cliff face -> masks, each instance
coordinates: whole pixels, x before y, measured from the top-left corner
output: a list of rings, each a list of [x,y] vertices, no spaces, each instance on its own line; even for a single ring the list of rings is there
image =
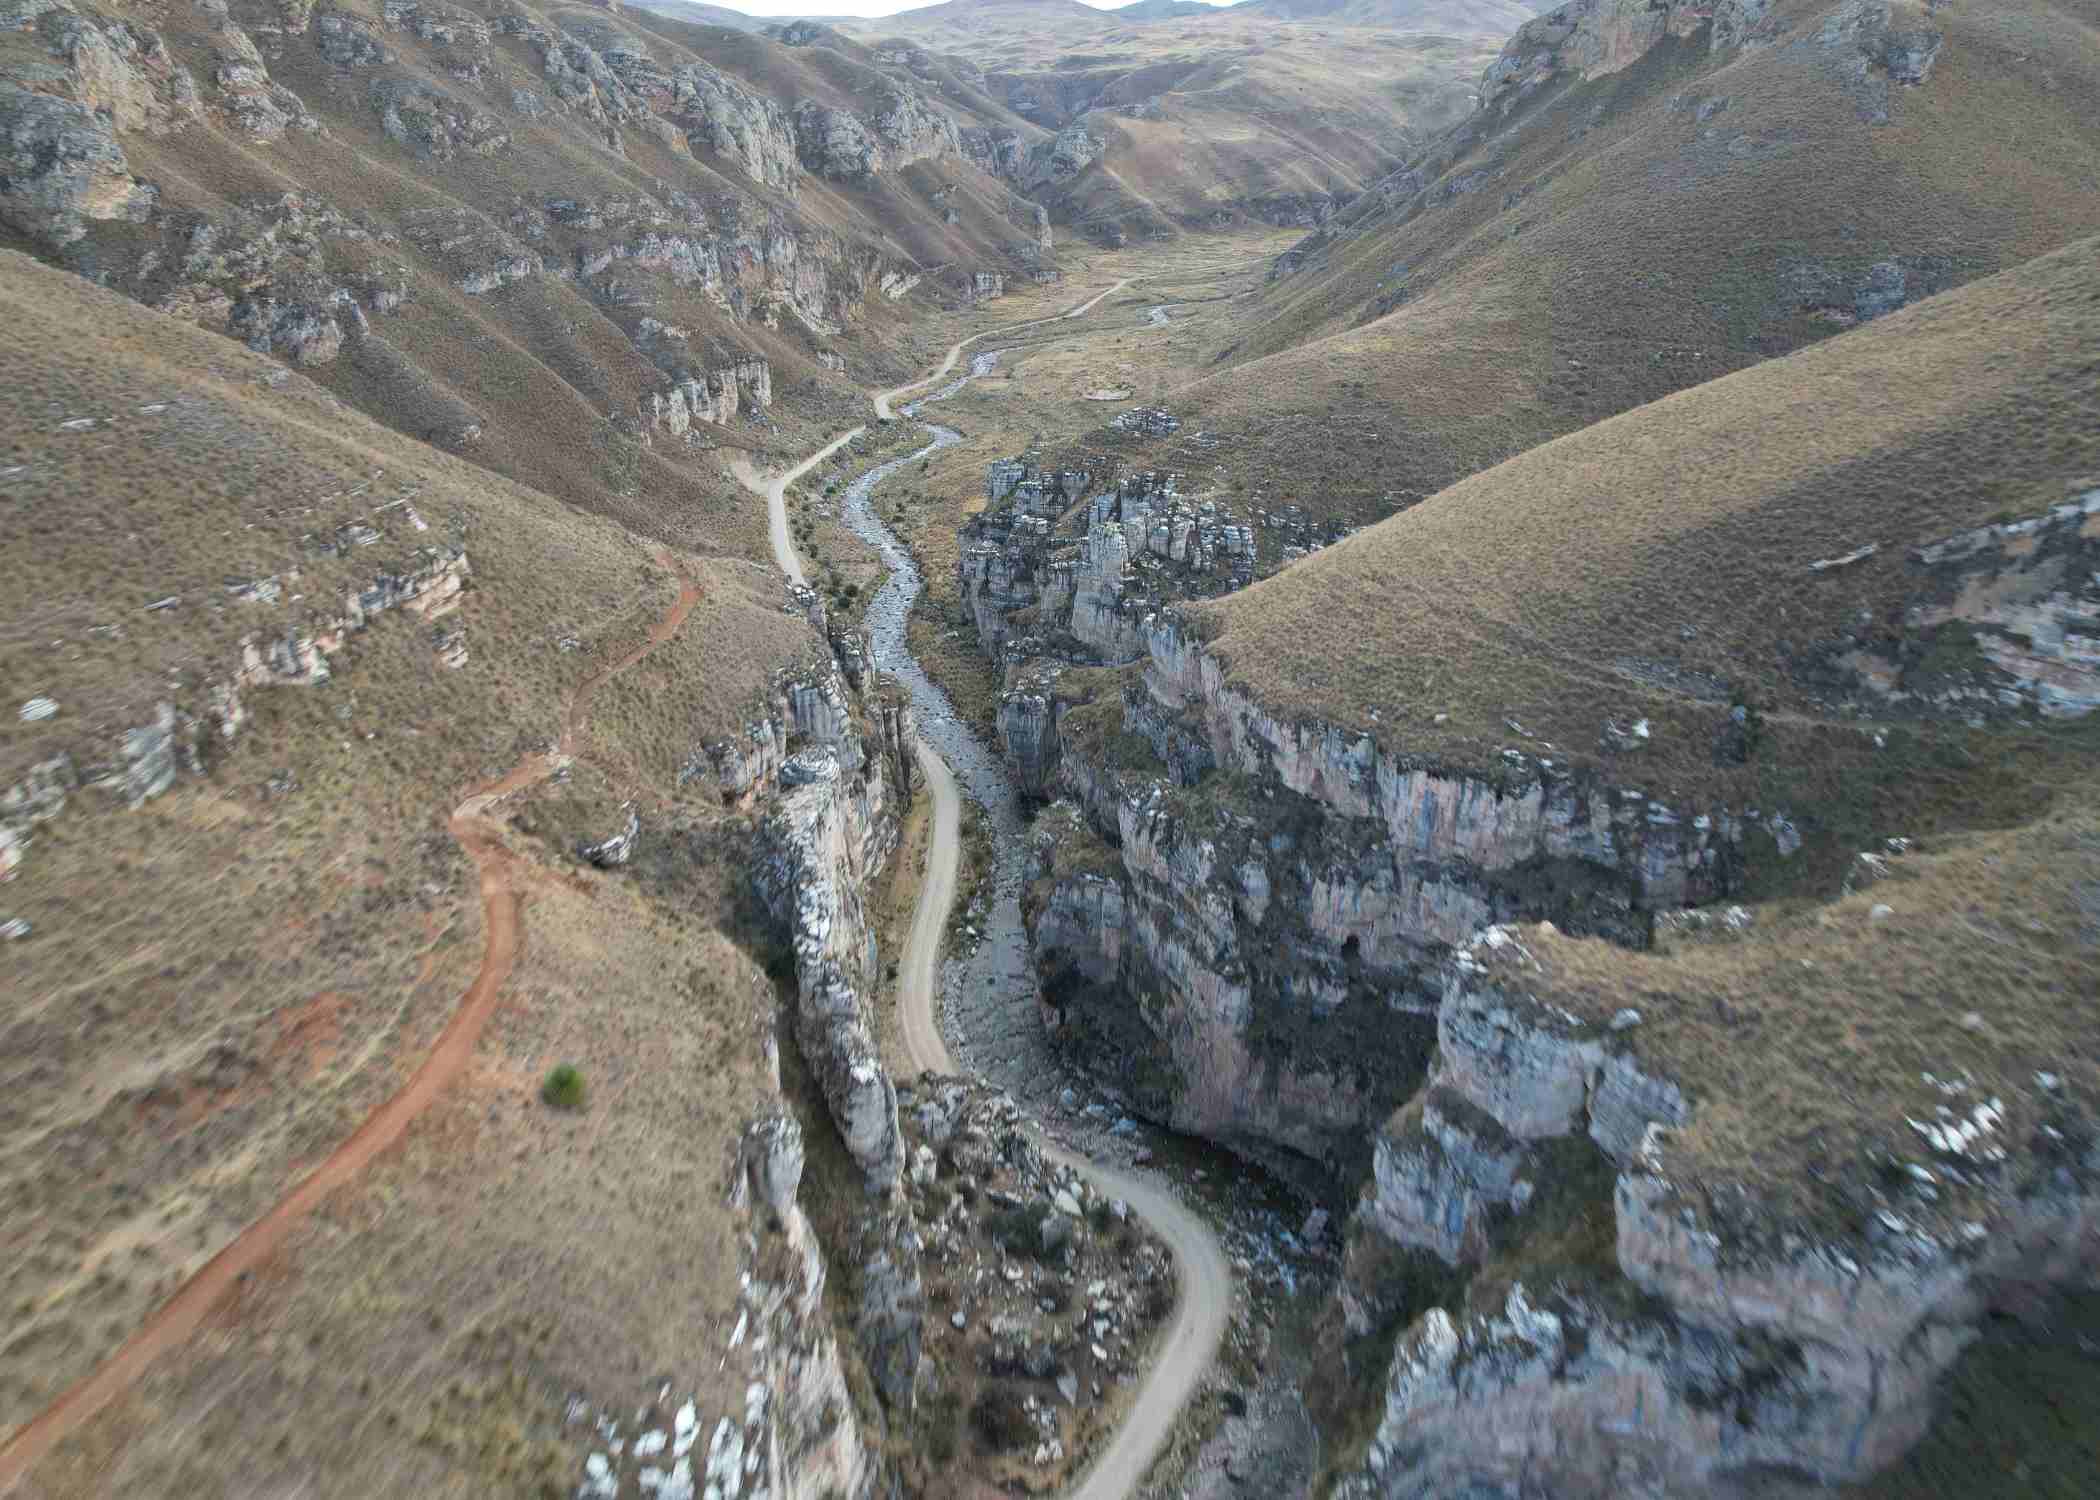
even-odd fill
[[[1146,620],[1143,674],[1106,701],[1082,704],[1021,690],[1002,719],[1028,761],[1082,809],[1103,855],[1085,874],[1050,875],[1034,937],[1060,1032],[1082,1063],[1116,1082],[1166,1122],[1261,1156],[1298,1155],[1337,1169],[1362,1167],[1364,1129],[1418,1089],[1431,1041],[1435,973],[1445,954],[1484,924],[1523,915],[1639,945],[1653,909],[1721,896],[1735,881],[1743,817],[1727,809],[1674,808],[1541,757],[1514,752],[1494,774],[1411,762],[1335,726],[1281,722],[1227,685],[1222,671],[1168,614]]]
[[[1164,604],[1228,592],[1346,533],[1341,526],[1312,527],[1295,505],[1240,513],[1219,498],[1185,496],[1178,475],[1145,470],[1115,477],[1072,468],[1048,468],[1028,455],[988,465],[985,510],[965,525],[958,560],[958,587],[984,650],[1007,666],[1039,656],[1103,664],[1130,663],[1144,655],[1144,618]],[[1170,413],[1139,413],[1172,424]]]
[[[733,1483],[799,1500],[839,1495],[858,1500],[872,1493],[881,1468],[856,1417],[837,1343],[823,1300],[828,1272],[821,1247],[798,1198],[805,1160],[801,1128],[785,1113],[754,1120],[744,1133],[732,1179],[729,1207],[747,1216],[745,1317],[731,1341],[730,1357],[743,1357],[751,1375],[742,1427],[725,1417],[709,1449],[704,1479],[727,1496]]]
[[[760,896],[789,936],[796,978],[794,1036],[801,1056],[820,1087],[834,1128],[864,1180],[867,1198],[849,1230],[859,1296],[854,1329],[878,1388],[891,1408],[909,1408],[918,1379],[924,1299],[918,1264],[918,1238],[903,1183],[905,1156],[895,1085],[881,1062],[870,1010],[879,974],[874,934],[865,914],[866,889],[896,846],[900,800],[909,800],[910,784],[896,769],[908,763],[912,736],[907,708],[876,705],[869,734],[862,731],[858,700],[841,676],[830,674],[783,685],[784,713],[755,738],[762,748],[804,743],[771,771],[764,755],[727,762],[736,774],[751,774],[758,789],[771,788],[754,877]]]
[[[1698,1128],[1699,1108],[1644,1048],[1639,1014],[1582,1016],[1533,995],[1542,972],[1517,932],[1491,927],[1445,973],[1432,1087],[1381,1132],[1376,1173],[1357,1218],[1343,1300],[1358,1333],[1386,1318],[1395,1284],[1375,1246],[1442,1263],[1461,1278],[1490,1260],[1519,1270],[1409,1316],[1386,1375],[1381,1417],[1363,1468],[1337,1491],[1355,1497],[1448,1493],[1515,1494],[1545,1483],[1557,1494],[1702,1494],[1727,1475],[1770,1465],[1836,1483],[1866,1476],[1914,1444],[1932,1417],[1934,1384],[1970,1341],[1986,1309],[2091,1279],[2100,1265],[2100,1153],[2087,1119],[2043,1087],[2045,1129],[2023,1142],[2004,1099],[1956,1095],[1942,1125],[1917,1127],[1925,1154],[1861,1221],[1790,1211],[1783,1193],[1706,1185],[1669,1142]],[[1595,1251],[1583,1265],[1536,1259],[1532,1286],[1523,1279],[1528,1237],[1566,1237],[1569,1220],[1584,1224]]]
[[[736,1323],[722,1332],[721,1365],[735,1370],[743,1385],[742,1404],[716,1416],[690,1400],[661,1429],[636,1432],[631,1442],[618,1437],[627,1414],[602,1419],[598,1435],[609,1441],[587,1457],[578,1500],[609,1500],[626,1493],[775,1495],[794,1500],[869,1500],[885,1473],[878,1446],[860,1425],[825,1295],[830,1273],[822,1246],[800,1199],[807,1153],[801,1125],[784,1109],[751,1119],[736,1142],[723,1206],[739,1227],[739,1292]],[[780,1088],[777,1048],[768,1040],[773,1089]]]
[[[768,39],[737,55],[697,55],[688,36],[622,14],[505,4],[485,13],[414,0],[390,0],[363,13],[239,0],[138,8],[123,0],[0,5],[0,223],[52,263],[295,365],[400,432],[473,453],[487,467],[614,514],[637,489],[622,459],[586,466],[575,455],[666,436],[686,447],[691,423],[746,420],[769,404],[773,371],[787,390],[818,370],[807,339],[853,340],[872,301],[909,295],[922,263],[970,263],[994,277],[1043,262],[1046,229],[1035,209],[964,162],[959,125],[930,91],[848,59],[850,86],[792,60]],[[933,162],[952,192],[931,211],[920,193],[876,192],[806,209],[808,183],[887,176]],[[268,192],[201,186],[251,181],[252,152],[290,139],[300,144]],[[494,335],[520,370],[502,381],[482,379],[458,351]],[[693,492],[719,482],[714,471],[683,471],[675,482]],[[645,460],[664,490],[672,451]],[[376,192],[393,175],[416,191]]]

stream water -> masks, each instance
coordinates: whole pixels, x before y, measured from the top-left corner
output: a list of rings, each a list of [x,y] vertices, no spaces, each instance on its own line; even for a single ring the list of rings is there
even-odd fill
[[[845,493],[841,517],[853,533],[877,549],[889,574],[865,612],[875,667],[903,682],[910,695],[919,732],[946,762],[986,823],[994,851],[988,910],[974,923],[979,933],[974,950],[942,960],[940,1020],[958,1062],[1039,1108],[1064,1082],[1039,1017],[1037,985],[1019,905],[1030,853],[1018,795],[998,754],[964,722],[940,687],[925,673],[907,646],[906,623],[924,582],[913,557],[877,515],[872,496],[896,473],[961,440],[954,430],[926,421],[930,442],[855,479]],[[924,421],[920,410],[948,399],[997,366],[1002,350],[973,355],[968,372],[933,393],[898,409],[903,417]]]

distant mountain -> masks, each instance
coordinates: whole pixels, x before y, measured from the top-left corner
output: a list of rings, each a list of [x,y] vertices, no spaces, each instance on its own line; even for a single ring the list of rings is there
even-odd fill
[[[1401,30],[1512,34],[1547,6],[1523,0],[1246,0],[1233,8],[1234,15],[1284,21],[1317,21],[1331,24]]]
[[[1118,22],[1139,21],[1144,22],[1215,16],[1239,7],[1210,5],[1200,0],[1134,0],[1134,3],[1111,8],[1101,13]]]
[[[1509,0],[1486,0],[1489,23],[1371,31],[1284,22],[1246,3],[1214,8],[1183,0],[1143,0],[1116,10],[1096,10],[1069,0],[950,0],[880,19],[836,22],[831,31],[863,44],[882,66],[904,66],[923,80],[945,69],[985,119],[1003,109],[1025,149],[1030,128],[1051,133],[1050,172],[1019,185],[1082,236],[1110,245],[1250,219],[1312,228],[1471,109],[1480,73],[1528,13],[1511,9]]]
[[[757,32],[777,23],[781,18],[756,16],[721,6],[700,3],[696,0],[627,0],[628,7],[690,24],[715,26]]]

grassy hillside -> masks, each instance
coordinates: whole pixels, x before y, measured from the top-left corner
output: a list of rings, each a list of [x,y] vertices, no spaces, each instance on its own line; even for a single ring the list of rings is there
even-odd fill
[[[1968,727],[1962,718],[1996,709],[1995,674],[1950,574],[1915,550],[1967,530],[2041,515],[2090,491],[2100,467],[2100,389],[2090,372],[2100,333],[2100,241],[2088,240],[1796,354],[1692,389],[1533,450],[1194,613],[1216,652],[1271,711],[1359,727],[1397,753],[1481,767],[1514,745],[1637,780],[1651,796],[1814,811],[1812,840],[1828,840],[1837,872],[1869,835],[1914,833],[1933,820],[2019,822],[2050,798],[2048,764],[2091,757],[2089,731]],[[2030,561],[1979,574],[2008,600],[2055,587],[2051,549],[2028,541]],[[1617,755],[1599,739],[1605,717],[1653,726],[1639,754]],[[1724,754],[1734,705],[1762,716],[1754,751]]]
[[[940,338],[917,329],[981,269],[1022,277],[1039,256],[1032,209],[939,138],[937,110],[969,123],[975,116],[857,53],[795,48],[755,35],[582,6],[343,4],[286,17],[260,0],[223,8],[115,4],[64,9],[0,37],[0,77],[14,119],[43,97],[77,100],[85,118],[117,101],[101,126],[137,208],[54,230],[39,219],[28,177],[13,190],[22,206],[0,214],[0,239],[201,326],[270,347],[398,431],[465,453],[494,471],[586,503],[644,533],[686,543],[720,530],[746,501],[723,470],[740,450],[799,451],[861,410],[858,389],[818,358],[843,353],[857,376],[902,378]],[[770,362],[775,404],[682,434],[650,429],[647,404],[687,375],[701,380],[752,356]],[[792,112],[804,106],[900,121],[875,171],[852,176],[798,157]],[[95,60],[134,32],[153,49]]]
[[[31,925],[8,949],[7,1106],[0,1114],[0,1188],[23,1226],[0,1259],[11,1311],[0,1367],[0,1425],[11,1431],[92,1367],[404,1082],[456,1010],[484,955],[484,893],[451,815],[464,796],[574,727],[570,769],[479,824],[530,933],[472,1064],[394,1149],[302,1225],[212,1320],[186,1359],[161,1361],[117,1406],[57,1450],[32,1482],[43,1496],[324,1485],[333,1493],[440,1493],[447,1484],[519,1494],[580,1472],[558,1416],[573,1394],[630,1411],[669,1378],[707,1405],[742,1410],[702,1337],[736,1318],[736,1248],[713,1166],[670,1172],[646,1194],[603,1160],[683,1160],[692,1141],[726,1142],[772,1095],[757,1017],[771,996],[737,917],[739,860],[701,856],[740,825],[675,803],[669,757],[741,725],[774,669],[823,648],[782,606],[777,574],[731,558],[660,551],[598,518],[387,430],[271,360],[21,256],[0,254],[0,330],[11,377],[0,395],[4,566],[32,585],[0,601],[0,787],[63,754],[81,779],[125,766],[122,733],[177,705],[172,788],[133,810],[119,789],[73,784],[0,890],[0,914]],[[206,685],[229,677],[242,643],[332,616],[343,596],[463,547],[467,585],[451,607],[377,613],[331,657],[327,683],[244,687],[240,734],[222,739]],[[567,830],[603,837],[637,798],[647,841],[627,879],[576,867]],[[615,700],[581,696],[586,685],[643,644],[683,585],[699,602]],[[566,1059],[614,1109],[562,1117],[539,1103],[539,1078]],[[33,692],[58,703],[52,717],[24,723],[15,708]]]
[[[1245,468],[1290,473],[1299,503],[1368,522],[1540,442],[1815,341],[1888,310],[2049,251],[2100,226],[2100,16],[2089,7],[2028,0],[1985,6],[1835,6],[1827,0],[1779,0],[1747,43],[1716,45],[1709,23],[1659,41],[1617,72],[1598,62],[1584,79],[1574,46],[1516,45],[1508,56],[1522,71],[1490,87],[1488,106],[1284,257],[1273,285],[1214,340],[1219,373],[1175,395],[1188,426],[1235,439]],[[1880,57],[1913,33],[1940,38],[1922,82],[1894,81]],[[1198,465],[1202,455],[1172,448],[1163,456]]]

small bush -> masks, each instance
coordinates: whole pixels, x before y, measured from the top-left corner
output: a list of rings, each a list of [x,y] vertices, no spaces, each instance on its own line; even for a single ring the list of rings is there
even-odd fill
[[[1035,1429],[1021,1398],[1010,1389],[1002,1387],[987,1387],[969,1410],[971,1425],[985,1446],[995,1453],[1011,1452],[1021,1447],[1035,1436]]]
[[[1047,1259],[1062,1249],[1069,1237],[1048,1203],[1039,1200],[1033,1204],[993,1210],[983,1221],[988,1237],[1011,1254]]]
[[[544,1080],[541,1093],[543,1101],[553,1108],[569,1110],[581,1109],[585,1099],[585,1083],[580,1071],[574,1064],[562,1063],[551,1069]]]

